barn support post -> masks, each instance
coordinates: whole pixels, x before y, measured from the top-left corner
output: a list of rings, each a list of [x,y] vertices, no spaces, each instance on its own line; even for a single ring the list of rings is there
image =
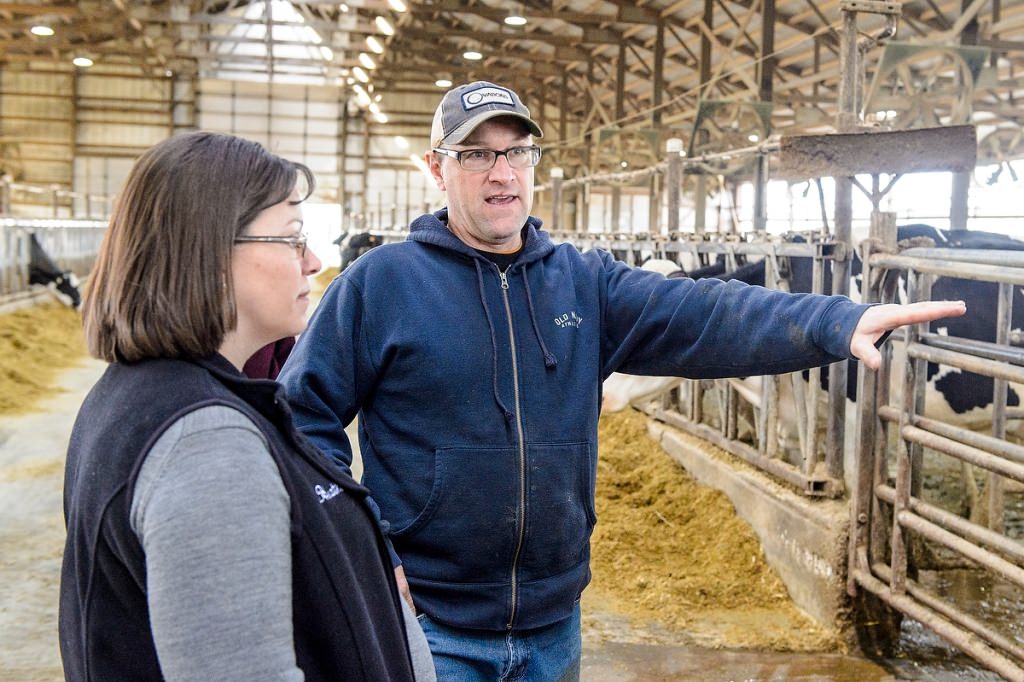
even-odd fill
[[[362,122],[363,134],[361,138],[362,147],[360,176],[361,180],[360,196],[361,211],[364,215],[364,223],[368,228],[372,223],[369,217],[371,210],[369,188],[370,163],[369,160],[369,143],[372,132],[369,122],[364,116]]]
[[[711,82],[712,56],[713,45],[709,36],[712,32],[714,24],[715,6],[715,0],[704,0],[703,15],[703,25],[706,29],[701,32],[699,73],[700,81],[700,100],[707,99]],[[706,230],[707,210],[707,176],[702,173],[696,175],[694,206],[694,231],[699,236],[705,234]],[[696,142],[701,145],[706,142],[707,131],[702,129],[697,132],[698,138]],[[698,260],[702,266],[707,263],[703,254],[698,254]],[[722,231],[720,220],[718,230]]]
[[[856,11],[844,6],[841,36],[840,59],[839,107],[837,117],[838,132],[850,132],[855,129],[858,121],[856,96],[858,74],[860,69],[859,53],[857,45]],[[845,480],[843,458],[845,435],[845,395],[848,376],[848,363],[843,361],[830,365],[829,370],[829,402],[826,439],[826,465],[829,478]],[[835,218],[835,242],[846,247],[852,247],[852,201],[853,177],[842,175],[836,177]],[[833,279],[832,294],[849,295],[849,248],[840,247],[840,257],[833,261],[832,271]]]
[[[678,234],[680,227],[680,198],[682,178],[682,159],[680,155],[683,149],[683,141],[679,138],[671,138],[666,142],[667,168],[665,184],[667,197],[667,231],[671,238],[673,234]],[[678,263],[678,253],[673,258]]]
[[[391,169],[393,174],[394,186],[388,213],[389,217],[389,225],[386,226],[389,230],[397,228],[397,202],[400,190],[400,175],[397,169]]]
[[[664,78],[665,44],[665,24],[664,19],[659,19],[656,26],[656,36],[654,48],[654,58],[652,90],[652,100],[651,125],[654,130],[660,129],[662,124],[662,116],[663,98],[665,83]],[[661,174],[654,174],[649,178],[648,211],[648,233],[655,234],[659,233],[659,224],[661,200]]]
[[[411,194],[411,184],[412,170],[406,170],[404,174],[405,178],[404,222],[405,227],[410,225],[413,219],[411,207],[412,207]]]
[[[620,126],[625,114],[624,107],[625,76],[626,72],[626,47],[623,41],[619,46],[616,68],[615,108],[614,113],[616,126]],[[617,185],[612,185],[611,192],[612,214],[614,223],[612,231],[620,230],[618,219],[621,211],[621,188]],[[616,141],[621,148],[622,143],[620,136]],[[617,160],[624,161],[624,157]]]
[[[564,173],[562,167],[553,167],[550,171],[550,176],[552,192],[551,209],[551,233],[557,233],[561,228],[561,218],[563,206],[563,197],[562,186]]]
[[[953,172],[952,178],[950,212],[949,217],[951,229],[966,229],[968,218],[968,204],[971,174],[967,172]]]
[[[845,479],[843,456],[845,438],[845,422],[846,390],[848,374],[848,365],[847,360],[831,364],[828,370],[829,383],[826,440],[826,464],[828,476],[840,480]],[[845,176],[836,177],[835,222],[835,240],[839,245],[850,246],[852,241],[852,178]],[[848,249],[841,249],[841,258],[836,258],[832,264],[832,295],[849,295],[849,259]]]
[[[953,172],[952,178],[950,212],[949,216],[951,229],[966,229],[969,215],[969,197],[972,172],[966,171]],[[979,24],[976,13],[960,33],[960,45],[978,45],[978,38]],[[968,13],[973,0],[961,0],[961,12]],[[998,14],[999,8],[993,8],[994,14]],[[970,123],[966,121],[955,121],[959,123]]]
[[[759,101],[771,104],[773,96],[773,78],[775,69],[774,44],[774,32],[776,16],[775,7],[775,0],[762,0],[762,40],[759,67]],[[767,155],[759,154],[756,158],[754,185],[754,232],[763,233],[767,231],[768,208],[767,203],[767,186],[769,179],[769,164]]]

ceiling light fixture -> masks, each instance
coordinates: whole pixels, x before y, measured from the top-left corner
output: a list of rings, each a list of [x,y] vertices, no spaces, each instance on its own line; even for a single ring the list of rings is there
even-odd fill
[[[386,124],[389,119],[383,112],[379,112],[374,115],[374,117],[377,121],[382,124]]]
[[[369,83],[369,78],[365,71],[361,67],[353,67],[352,72],[356,79],[362,83]]]
[[[451,79],[445,78],[440,78],[435,81],[435,85],[440,88],[450,88],[453,83]]]
[[[364,53],[359,53],[358,60],[362,66],[369,70],[372,70],[376,68],[376,65],[372,58],[368,54]]]
[[[374,35],[369,35],[366,39],[366,43],[371,51],[377,54],[382,54],[384,50],[383,46]]]
[[[353,90],[356,94],[358,104],[363,107],[368,107],[371,101],[367,93],[360,84],[357,83],[353,85]]]
[[[516,6],[510,12],[504,19],[504,24],[511,26],[522,26],[527,23],[527,19],[522,11],[522,7]]]
[[[75,57],[71,62],[76,66],[84,68],[91,67],[94,63],[92,59],[82,56],[78,56],[80,57]]]
[[[482,53],[473,49],[467,49],[462,55],[464,59],[472,61],[482,60]]]
[[[389,6],[395,11],[401,13],[407,11],[407,6],[403,0],[388,0]]]
[[[394,29],[384,16],[377,16],[374,21],[378,29],[383,33],[388,36],[394,35]]]
[[[36,25],[31,27],[30,32],[37,36],[41,36],[45,37],[54,35],[54,29],[48,26],[44,25]]]

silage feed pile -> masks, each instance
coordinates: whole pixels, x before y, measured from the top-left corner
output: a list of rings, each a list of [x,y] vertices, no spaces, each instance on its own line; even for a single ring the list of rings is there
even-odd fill
[[[77,311],[56,303],[47,303],[0,315],[0,415],[18,414],[31,410],[39,400],[61,390],[53,384],[59,372],[74,365],[87,355],[81,325],[81,316]]]
[[[596,509],[598,521],[592,540],[592,591],[597,592],[597,601],[639,623],[654,623],[683,635],[686,640],[707,646],[795,651],[820,651],[841,648],[834,634],[828,633],[793,605],[781,580],[766,561],[754,532],[736,513],[729,499],[721,492],[698,484],[648,436],[645,417],[632,409],[601,417]]]

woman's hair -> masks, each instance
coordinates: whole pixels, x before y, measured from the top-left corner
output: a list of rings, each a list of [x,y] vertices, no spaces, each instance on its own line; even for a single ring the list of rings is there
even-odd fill
[[[146,151],[134,165],[119,196],[85,294],[83,317],[86,338],[91,355],[107,361],[133,362],[156,357],[204,357],[217,351],[237,320],[230,265],[235,237],[241,234],[263,210],[290,198],[301,174],[307,183],[300,202],[312,193],[315,181],[308,167],[273,155],[257,143],[228,135],[198,131],[169,138]]]

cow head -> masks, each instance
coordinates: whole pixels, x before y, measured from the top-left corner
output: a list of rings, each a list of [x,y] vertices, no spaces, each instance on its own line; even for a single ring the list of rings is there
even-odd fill
[[[30,233],[29,283],[43,285],[60,301],[70,307],[77,308],[81,302],[78,279],[72,272],[61,269],[50,255],[44,249],[36,234]]]

